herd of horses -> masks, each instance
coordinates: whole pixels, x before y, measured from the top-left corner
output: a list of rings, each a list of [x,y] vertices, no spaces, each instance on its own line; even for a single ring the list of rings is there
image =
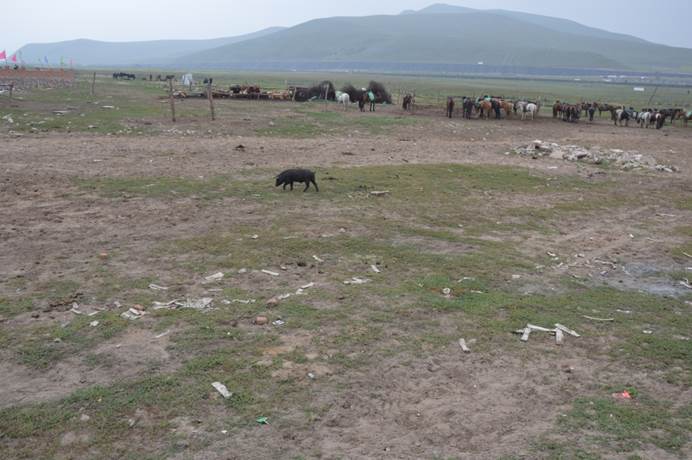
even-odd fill
[[[468,119],[473,118],[474,114],[479,118],[487,120],[494,116],[495,119],[508,118],[515,116],[519,117],[523,120],[529,119],[534,120],[540,110],[540,102],[536,102],[527,100],[511,101],[501,97],[484,96],[479,98],[463,97],[459,98],[461,106],[463,118]],[[448,97],[446,105],[446,117],[453,118],[455,113],[456,101],[454,97]],[[407,95],[404,99],[403,109],[406,111],[410,110],[411,104],[411,96]]]
[[[682,120],[686,126],[692,117],[692,112],[687,112],[683,109],[677,108],[662,109],[654,108],[645,108],[639,111],[636,110],[632,107],[627,108],[622,105],[616,105],[598,102],[570,104],[557,101],[553,106],[553,118],[561,118],[566,121],[573,122],[577,122],[581,118],[582,114],[592,123],[597,110],[600,118],[605,113],[610,113],[611,119],[616,126],[629,126],[630,121],[634,122],[642,128],[654,127],[659,130],[664,126],[667,120],[670,120],[671,124],[676,120]]]
[[[553,118],[558,118],[567,122],[576,123],[583,117],[593,122],[597,111],[600,119],[604,113],[610,113],[611,119],[616,126],[628,126],[631,121],[643,128],[655,127],[660,130],[669,119],[672,125],[675,120],[682,120],[686,127],[692,118],[692,111],[688,111],[678,108],[660,109],[656,108],[646,108],[638,111],[631,107],[627,108],[622,105],[594,102],[585,102],[574,104],[562,102],[557,100],[552,107]],[[478,118],[487,120],[494,116],[495,119],[519,117],[523,120],[529,119],[533,121],[539,113],[541,106],[541,102],[525,100],[513,101],[501,97],[489,96],[484,96],[479,98],[461,97],[461,105],[464,118],[471,119],[475,113]],[[446,105],[446,117],[454,118],[457,102],[454,97],[448,97]],[[402,107],[404,111],[411,111],[413,96],[405,95]]]

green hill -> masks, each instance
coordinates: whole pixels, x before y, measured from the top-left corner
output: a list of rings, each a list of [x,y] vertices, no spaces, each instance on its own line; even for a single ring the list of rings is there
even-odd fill
[[[20,49],[23,60],[30,65],[43,61],[46,56],[51,64],[57,64],[63,57],[67,63],[71,58],[77,65],[94,66],[102,65],[109,66],[167,66],[174,60],[186,55],[272,34],[283,29],[276,27],[245,35],[205,40],[167,40],[132,42],[107,42],[82,39],[53,43],[41,44],[28,44]]]
[[[351,62],[465,64],[509,65],[513,66],[630,69],[652,71],[669,70],[676,71],[692,60],[692,50],[653,44],[637,38],[592,28],[567,20],[500,10],[483,11],[445,5],[435,5],[420,11],[391,16],[339,17],[313,20],[271,35],[224,46],[183,57],[174,62],[179,66],[208,67],[232,67],[240,63],[284,62],[288,68],[291,62]]]

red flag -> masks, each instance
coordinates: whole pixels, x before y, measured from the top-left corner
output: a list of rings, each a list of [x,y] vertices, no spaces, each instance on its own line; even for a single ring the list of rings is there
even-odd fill
[[[0,59],[2,59],[6,60],[6,52],[4,49],[1,53],[0,51]]]
[[[11,61],[16,63],[17,61],[17,57],[16,53],[12,55],[10,59]]]

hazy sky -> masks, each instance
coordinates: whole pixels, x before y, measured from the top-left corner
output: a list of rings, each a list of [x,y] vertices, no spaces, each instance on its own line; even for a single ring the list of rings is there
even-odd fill
[[[0,28],[0,48],[12,52],[28,42],[49,42],[83,38],[112,41],[124,41],[178,38],[210,38],[243,34],[272,26],[292,26],[310,19],[332,16],[357,16],[375,14],[396,14],[405,9],[419,9],[435,2],[435,0],[356,0],[344,1],[309,0],[297,1],[265,0],[226,1],[216,0],[30,0],[2,0],[2,24]],[[692,0],[482,0],[453,0],[446,3],[484,9],[501,8],[567,18],[591,26],[634,35],[655,42],[692,48]]]

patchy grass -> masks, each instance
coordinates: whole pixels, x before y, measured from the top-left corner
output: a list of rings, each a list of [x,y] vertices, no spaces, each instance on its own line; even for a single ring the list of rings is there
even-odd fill
[[[577,398],[572,409],[560,422],[561,428],[571,434],[584,433],[585,437],[579,442],[587,444],[593,442],[606,447],[611,451],[630,452],[652,445],[669,452],[679,452],[689,441],[689,434],[692,429],[692,406],[688,405],[677,408],[670,402],[662,401],[641,394],[630,401],[618,401],[611,397]]]

